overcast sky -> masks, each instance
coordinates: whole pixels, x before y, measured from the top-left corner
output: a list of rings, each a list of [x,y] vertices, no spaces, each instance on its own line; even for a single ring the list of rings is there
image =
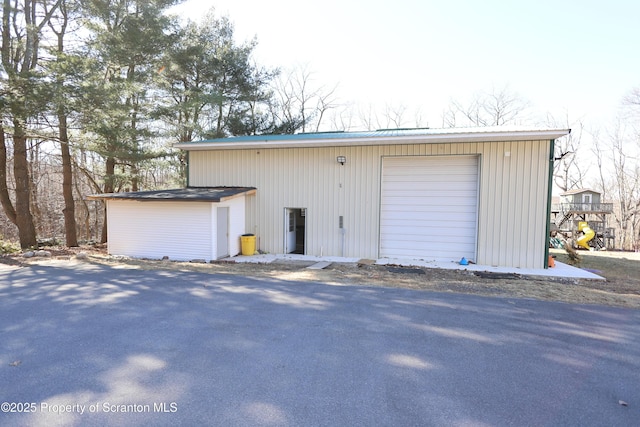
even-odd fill
[[[238,42],[257,37],[256,57],[259,64],[282,67],[307,65],[318,82],[331,86],[337,84],[340,100],[366,105],[402,104],[412,109],[420,109],[427,125],[433,127],[441,126],[441,113],[453,98],[465,102],[475,92],[505,87],[529,100],[536,112],[563,115],[566,110],[572,119],[579,118],[592,123],[606,123],[615,115],[623,96],[634,87],[640,86],[640,0],[546,0],[528,1],[488,0],[334,0],[312,1],[286,0],[189,0],[181,8],[183,16],[198,20],[204,10],[214,6],[218,15],[227,15],[234,24]]]

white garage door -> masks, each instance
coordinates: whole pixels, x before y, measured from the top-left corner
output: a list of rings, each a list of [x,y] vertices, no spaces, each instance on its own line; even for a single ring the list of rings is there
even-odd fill
[[[478,191],[478,156],[414,156],[410,157],[387,157],[383,159],[383,167],[381,212],[380,256],[390,258],[408,258],[430,260],[459,260],[463,257],[475,261],[476,251]]]
[[[157,259],[167,256],[171,259],[185,261],[196,259],[210,260],[212,256],[212,230],[211,203],[185,202],[142,202],[126,200],[108,200],[108,245],[110,254]]]

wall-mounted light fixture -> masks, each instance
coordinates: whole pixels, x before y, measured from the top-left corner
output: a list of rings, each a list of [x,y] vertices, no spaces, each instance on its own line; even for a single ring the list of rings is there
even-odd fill
[[[346,162],[346,157],[344,156],[337,156],[337,162],[341,164],[342,165],[344,165]]]

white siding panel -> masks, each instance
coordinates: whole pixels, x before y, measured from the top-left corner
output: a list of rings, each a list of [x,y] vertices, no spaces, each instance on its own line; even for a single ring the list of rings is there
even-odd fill
[[[239,196],[223,202],[211,204],[213,229],[212,230],[212,237],[213,253],[217,255],[217,213],[217,207],[229,207],[228,239],[229,253],[233,257],[241,252],[240,236],[245,234],[245,226],[246,222],[245,213],[245,208],[246,196]],[[254,198],[249,196],[249,199]]]
[[[212,259],[212,226],[211,203],[185,202],[145,202],[118,200],[107,200],[108,216],[108,249],[110,254],[157,259],[167,256],[174,260]]]
[[[476,254],[478,187],[478,156],[427,156],[411,157],[388,157],[383,160],[380,251],[381,257],[398,258],[418,258],[432,260],[458,260],[463,256],[475,261]]]

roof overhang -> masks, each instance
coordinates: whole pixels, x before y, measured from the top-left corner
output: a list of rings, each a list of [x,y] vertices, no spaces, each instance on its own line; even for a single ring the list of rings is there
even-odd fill
[[[173,146],[187,151],[208,150],[227,150],[273,148],[325,147],[415,144],[456,143],[524,141],[541,140],[554,140],[570,133],[571,129],[528,129],[504,127],[487,127],[483,128],[419,129],[389,130],[366,132],[347,132],[283,135],[258,135],[224,138],[205,141],[178,143]]]
[[[560,194],[561,196],[574,195],[588,192],[593,193],[602,194],[599,192],[591,189],[585,188],[581,189],[575,189],[566,191]]]
[[[241,196],[252,195],[256,193],[256,187],[186,187],[188,188],[176,189],[147,191],[116,193],[107,193],[91,195],[86,197],[91,200],[119,200],[148,201],[175,201],[202,202],[223,202],[233,198]]]

